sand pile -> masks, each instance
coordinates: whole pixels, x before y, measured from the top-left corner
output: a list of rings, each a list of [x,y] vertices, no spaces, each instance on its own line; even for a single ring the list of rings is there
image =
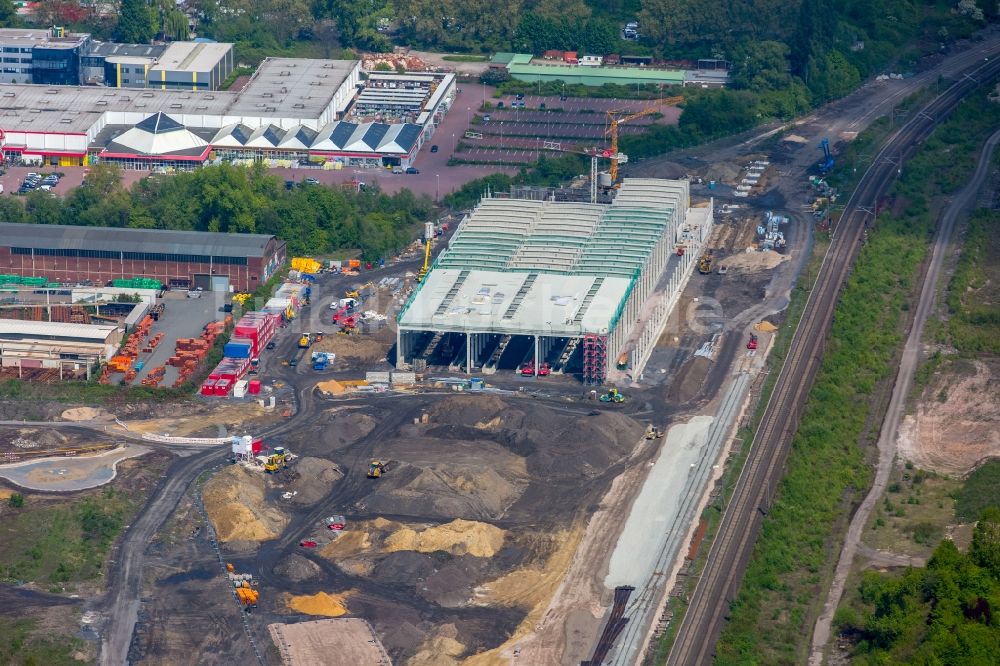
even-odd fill
[[[84,421],[89,420],[111,418],[111,415],[102,409],[89,407],[79,407],[67,409],[61,413],[61,419],[69,421]]]
[[[289,521],[289,517],[277,508],[267,506],[265,502],[265,482],[262,474],[251,472],[237,464],[224,469],[207,482],[202,494],[205,508],[220,541],[225,542],[243,541],[260,542],[277,538]]]
[[[463,555],[467,554],[477,557],[493,557],[503,546],[505,534],[502,529],[486,523],[458,519],[449,523],[421,530],[405,527],[389,535],[384,542],[384,551],[391,552],[410,550],[425,553],[439,551],[445,551],[455,555]]]
[[[778,330],[778,327],[769,321],[763,320],[754,326],[754,329],[761,332],[765,332],[772,333]]]
[[[314,504],[322,499],[331,492],[335,483],[343,478],[343,474],[338,466],[329,460],[321,458],[306,456],[297,461],[289,474],[292,480],[284,486],[285,490],[298,493],[291,498],[291,502],[298,504]]]
[[[343,394],[347,389],[339,382],[335,380],[330,380],[317,383],[316,385],[316,389],[324,393],[335,395]]]
[[[338,617],[347,613],[346,599],[350,596],[351,592],[329,594],[322,591],[312,595],[303,595],[297,596],[285,594],[285,605],[289,610],[311,615],[316,615],[330,617]]]
[[[387,351],[386,345],[366,336],[331,335],[325,336],[323,340],[313,346],[313,351],[332,352],[337,354],[338,360],[343,359],[367,361],[376,361],[385,359]]]
[[[444,551],[456,556],[467,555],[478,557],[492,557],[504,546],[505,531],[487,523],[459,519],[436,526],[406,524],[381,518],[374,520],[354,523],[334,540],[319,550],[321,556],[335,560],[347,559],[355,556],[410,551],[425,553]]]
[[[440,627],[422,643],[416,654],[407,662],[408,666],[453,666],[458,664],[460,655],[465,651],[465,646],[457,640],[458,632],[457,627],[453,624],[447,624]]]
[[[742,252],[723,259],[720,264],[725,266],[732,270],[768,270],[774,268],[789,258],[787,255],[783,255],[771,250],[757,251]]]

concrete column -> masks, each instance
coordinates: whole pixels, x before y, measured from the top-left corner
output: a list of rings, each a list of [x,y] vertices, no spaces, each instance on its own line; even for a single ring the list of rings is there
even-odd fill
[[[467,374],[471,374],[472,370],[473,346],[476,336],[470,332],[466,334],[466,370]]]
[[[404,337],[401,328],[397,327],[397,355],[396,368],[401,370],[404,366],[405,360],[405,350],[403,344]]]
[[[533,365],[534,375],[536,377],[538,376],[539,356],[539,336],[535,334],[534,339],[534,361]]]

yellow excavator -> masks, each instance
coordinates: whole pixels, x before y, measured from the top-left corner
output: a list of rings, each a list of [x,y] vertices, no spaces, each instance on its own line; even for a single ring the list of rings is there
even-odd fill
[[[373,460],[370,464],[367,475],[370,478],[376,479],[381,477],[388,469],[388,461],[378,460]]]

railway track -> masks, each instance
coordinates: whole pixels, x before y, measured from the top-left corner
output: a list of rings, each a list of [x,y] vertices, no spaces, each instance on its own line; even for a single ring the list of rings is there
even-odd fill
[[[792,340],[789,351],[752,444],[748,458],[709,554],[708,560],[679,629],[668,659],[670,666],[706,665],[714,657],[714,647],[743,577],[756,537],[780,479],[802,408],[816,375],[840,290],[850,272],[865,230],[874,217],[876,202],[901,172],[902,162],[958,104],[970,91],[1000,74],[1000,59],[982,61],[966,70],[957,81],[930,102],[887,141],[863,176],[847,205]]]

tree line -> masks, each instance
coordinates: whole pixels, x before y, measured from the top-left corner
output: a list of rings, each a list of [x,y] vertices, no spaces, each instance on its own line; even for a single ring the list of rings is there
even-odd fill
[[[33,192],[24,197],[0,197],[0,221],[45,224],[69,224],[89,226],[273,234],[286,241],[290,253],[314,255],[359,248],[367,259],[382,258],[411,242],[418,224],[432,216],[433,202],[427,195],[418,196],[406,189],[390,196],[372,187],[359,192],[350,187],[298,186],[288,190],[282,180],[269,174],[262,165],[246,168],[223,164],[165,177],[146,177],[127,190],[121,183],[121,173],[116,165],[103,164],[93,167],[81,185],[62,199],[45,192]]]

